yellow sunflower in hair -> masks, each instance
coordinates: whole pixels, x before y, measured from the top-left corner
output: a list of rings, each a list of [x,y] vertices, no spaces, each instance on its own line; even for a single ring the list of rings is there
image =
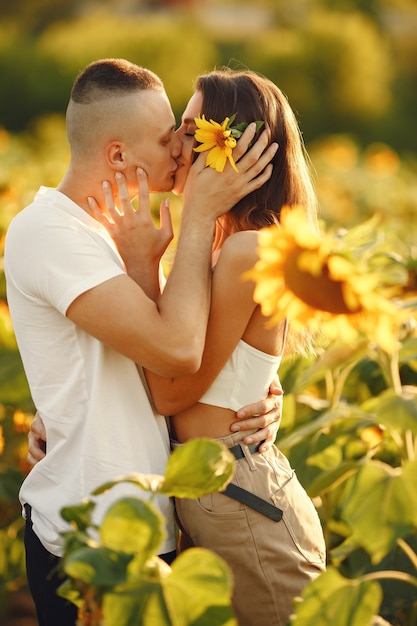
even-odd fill
[[[194,151],[199,152],[209,151],[206,158],[206,166],[210,166],[219,172],[223,172],[227,161],[228,160],[235,171],[239,172],[233,158],[232,152],[236,145],[237,139],[239,139],[248,125],[245,121],[235,126],[230,126],[236,117],[236,113],[230,117],[226,117],[221,124],[213,120],[207,121],[204,115],[195,119],[197,129],[194,134],[195,138],[201,145],[195,148]],[[257,132],[264,122],[262,121],[255,121]]]
[[[237,168],[232,155],[232,151],[236,144],[236,139],[231,135],[232,131],[228,126],[230,119],[228,116],[221,124],[213,120],[207,121],[204,115],[200,118],[195,118],[197,129],[195,133],[195,138],[201,145],[193,149],[197,152],[209,151],[206,158],[206,166],[210,166],[219,172],[223,172],[227,159],[235,171],[238,172]]]

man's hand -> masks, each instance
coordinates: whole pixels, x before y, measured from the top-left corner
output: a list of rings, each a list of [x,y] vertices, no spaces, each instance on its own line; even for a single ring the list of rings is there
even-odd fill
[[[45,457],[46,453],[46,433],[43,421],[39,414],[37,412],[34,419],[32,422],[28,436],[28,452],[27,459],[30,464],[34,465]]]
[[[259,449],[260,454],[266,452],[275,442],[280,424],[282,415],[282,401],[283,391],[278,376],[277,376],[270,386],[269,394],[266,399],[244,407],[237,412],[237,420],[231,426],[232,432],[242,432],[247,430],[260,429],[242,439],[244,443],[248,445],[254,443],[263,442]]]

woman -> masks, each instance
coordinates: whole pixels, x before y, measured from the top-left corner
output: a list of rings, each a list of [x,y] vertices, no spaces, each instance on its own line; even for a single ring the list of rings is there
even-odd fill
[[[196,375],[173,379],[161,378],[150,372],[145,373],[158,412],[170,416],[173,448],[195,437],[213,437],[224,443],[236,457],[236,470],[229,493],[213,493],[198,500],[178,499],[176,505],[177,515],[186,545],[201,546],[213,550],[227,561],[234,575],[234,609],[241,626],[284,626],[292,610],[293,599],[300,594],[304,586],[325,569],[325,546],[318,516],[311,501],[298,481],[285,456],[274,446],[261,455],[256,446],[242,444],[242,434],[230,434],[230,426],[235,421],[237,408],[265,395],[279,365],[286,340],[286,322],[270,329],[253,299],[254,283],[242,279],[242,274],[253,267],[257,259],[257,231],[262,227],[278,224],[282,205],[301,205],[305,207],[307,220],[316,224],[316,201],[309,175],[306,156],[297,122],[285,97],[272,82],[252,72],[223,70],[203,75],[197,80],[196,89],[187,106],[178,132],[183,143],[174,191],[182,193],[194,154],[196,118],[202,115],[219,123],[236,113],[234,124],[262,120],[271,133],[271,141],[279,143],[279,149],[273,159],[273,173],[268,183],[242,200],[218,221],[213,248],[212,303],[202,364]],[[129,253],[118,242],[122,258]]]

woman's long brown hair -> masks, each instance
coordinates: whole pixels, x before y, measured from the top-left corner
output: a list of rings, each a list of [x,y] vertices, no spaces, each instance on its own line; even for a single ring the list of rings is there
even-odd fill
[[[197,77],[196,90],[201,92],[203,99],[202,112],[208,120],[212,119],[220,123],[226,118],[236,114],[233,124],[262,120],[265,124],[259,132],[268,127],[271,134],[271,142],[276,141],[280,147],[272,160],[273,168],[272,176],[267,183],[241,200],[227,215],[226,222],[231,222],[232,230],[257,229],[279,222],[280,212],[283,205],[300,205],[306,209],[306,218],[315,228],[317,223],[317,208],[316,197],[310,176],[310,165],[297,121],[286,97],[272,81],[250,70],[237,71],[226,68]]]

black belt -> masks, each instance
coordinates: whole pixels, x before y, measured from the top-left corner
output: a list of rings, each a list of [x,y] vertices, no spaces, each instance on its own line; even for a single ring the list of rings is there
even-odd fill
[[[250,507],[274,521],[279,522],[283,516],[283,511],[269,502],[242,488],[232,483],[229,483],[225,490],[221,492],[225,495]],[[240,444],[238,444],[229,449],[236,459],[238,460],[244,457],[244,453]],[[257,444],[251,444],[246,447],[251,454],[257,453],[262,442]]]
[[[234,456],[236,460],[238,460],[242,458],[244,458],[244,453],[241,445],[239,444],[238,444],[228,449]],[[261,444],[265,442],[262,441],[262,442],[245,446],[251,454],[254,454],[258,452],[261,445]]]

